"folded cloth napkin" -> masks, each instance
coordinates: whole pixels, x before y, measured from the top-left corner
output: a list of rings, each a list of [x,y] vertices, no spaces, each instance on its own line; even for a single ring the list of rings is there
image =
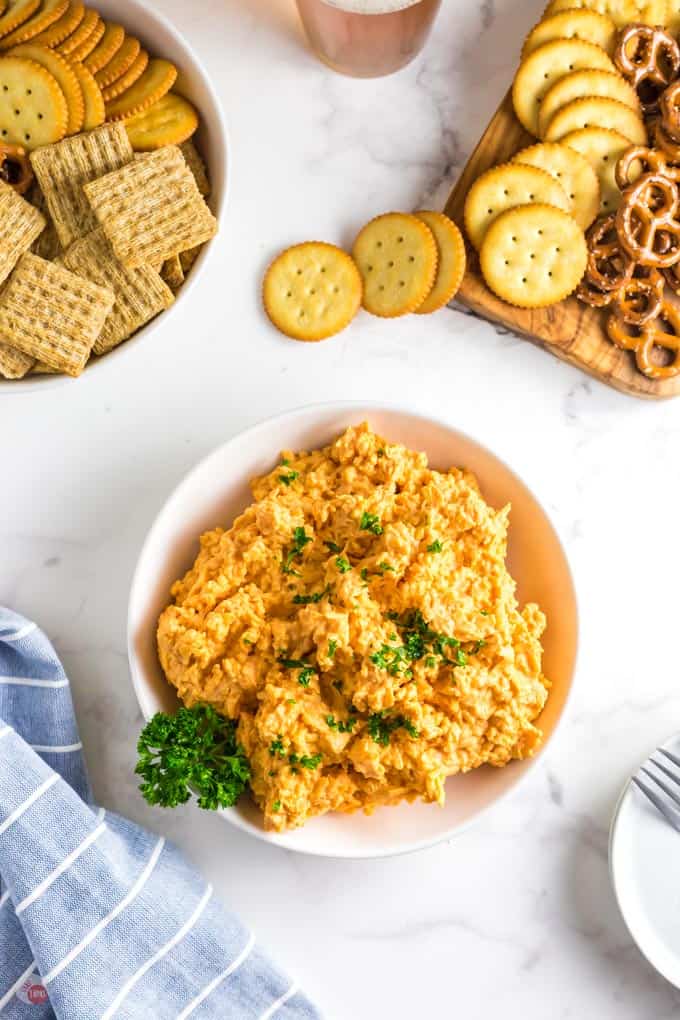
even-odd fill
[[[34,623],[0,607],[0,1020],[95,1020],[166,1020],[207,1020],[314,1020],[321,1015],[300,992],[260,951],[253,936],[217,902],[212,890],[168,842],[93,804],[66,675],[51,645]]]

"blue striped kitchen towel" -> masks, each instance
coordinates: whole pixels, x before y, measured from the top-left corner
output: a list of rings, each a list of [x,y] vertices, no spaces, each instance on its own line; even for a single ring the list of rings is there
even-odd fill
[[[112,1020],[218,1019],[228,1020],[313,1020],[321,1014],[256,946],[254,936],[218,903],[211,889],[172,845],[92,803],[67,677],[49,641],[32,622],[0,607],[0,1020]]]

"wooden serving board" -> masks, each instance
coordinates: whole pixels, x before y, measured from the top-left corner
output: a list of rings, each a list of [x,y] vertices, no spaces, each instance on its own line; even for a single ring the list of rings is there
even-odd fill
[[[535,310],[517,308],[496,297],[484,283],[476,253],[466,242],[468,259],[467,271],[457,297],[458,301],[486,319],[499,323],[562,359],[580,368],[604,383],[634,396],[651,399],[667,398],[680,394],[680,375],[671,379],[654,381],[647,378],[638,371],[632,354],[619,349],[610,342],[603,328],[606,311],[590,308],[572,297],[550,307]],[[507,161],[521,149],[537,141],[521,126],[514,113],[511,96],[508,92],[464,169],[448,200],[445,211],[463,231],[463,207],[468,190],[476,178],[491,166]]]

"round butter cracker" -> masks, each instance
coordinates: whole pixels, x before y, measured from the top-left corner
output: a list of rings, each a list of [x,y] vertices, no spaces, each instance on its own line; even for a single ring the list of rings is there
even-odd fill
[[[276,328],[291,338],[310,342],[322,340],[339,332],[350,323],[361,305],[362,283],[360,274],[352,258],[338,247],[322,242],[306,242],[287,249],[273,261],[266,272],[263,284],[263,301],[266,313]]]
[[[81,43],[66,54],[73,60],[82,62],[96,47],[103,36],[105,31],[105,25],[102,19],[97,15],[96,21],[91,31]],[[68,39],[61,45],[63,46],[67,45]]]
[[[513,157],[512,162],[537,167],[549,173],[560,183],[571,203],[570,212],[580,227],[585,230],[596,217],[600,206],[600,187],[597,174],[589,162],[579,153],[567,146],[557,143],[540,143],[520,151]]]
[[[528,203],[537,202],[553,205],[568,212],[571,208],[571,203],[560,183],[549,172],[535,167],[514,162],[493,167],[480,176],[472,185],[466,197],[464,208],[464,221],[466,232],[471,243],[479,251],[486,231],[495,218],[507,209]]]
[[[0,59],[0,141],[21,146],[30,151],[40,146],[51,144],[62,139],[66,132],[68,121],[68,107],[64,95],[55,79],[42,65],[21,57],[7,56]]]
[[[572,293],[582,278],[587,262],[587,248],[584,233],[569,214],[552,206],[543,204],[529,204],[507,210],[492,223],[487,232],[480,253],[480,266],[487,285],[499,297],[510,304],[525,308],[547,307],[562,300]]]
[[[90,130],[104,123],[105,117],[105,105],[101,90],[94,77],[81,62],[72,62],[71,67],[77,78],[81,88],[84,102],[84,109],[83,130]]]
[[[97,11],[85,7],[83,16],[72,30],[56,47],[62,54],[67,55],[78,49],[81,45],[97,28],[100,21]]]
[[[573,8],[558,12],[546,18],[537,24],[528,35],[522,50],[522,60],[541,45],[556,39],[577,38],[598,45],[611,56],[615,45],[616,26],[610,18],[593,10],[582,8]]]
[[[131,65],[127,68],[125,72],[108,85],[102,87],[102,94],[106,104],[121,95],[135,83],[141,76],[144,72],[149,62],[149,56],[146,50],[140,48]]]
[[[141,48],[139,40],[134,37],[126,35],[119,49],[103,67],[95,73],[95,79],[100,87],[104,88],[117,80],[131,67],[138,55]]]
[[[83,93],[78,79],[72,67],[62,55],[44,46],[28,42],[12,48],[11,55],[34,61],[44,67],[55,79],[62,91],[66,100],[68,109],[68,121],[66,131],[69,135],[79,133],[83,127],[85,112],[85,107]]]
[[[512,95],[515,112],[521,124],[533,135],[538,136],[538,120],[540,104],[548,89],[561,77],[576,70],[592,68],[615,72],[615,67],[605,51],[597,45],[576,38],[549,42],[542,45],[535,50],[521,63],[513,83]]]
[[[569,8],[586,8],[608,16],[620,28],[635,22],[650,25],[664,25],[666,20],[666,0],[551,0],[544,14],[545,17]]]
[[[647,131],[640,115],[619,100],[602,97],[585,97],[572,101],[558,110],[549,123],[544,136],[545,141],[558,142],[566,135],[585,128],[598,127],[603,124],[630,139],[631,143],[642,145],[648,145]]]
[[[58,20],[66,11],[68,7],[68,0],[42,0],[41,4],[34,14],[9,33],[4,34],[0,42],[0,49],[9,49],[21,43],[28,41]]]
[[[37,11],[40,6],[41,0],[9,0],[6,5],[0,18],[0,37],[4,37],[8,35],[25,22]]]
[[[79,0],[71,0],[63,14],[48,27],[33,37],[32,42],[51,48],[55,48],[74,32],[85,16],[85,5]]]
[[[155,58],[149,61],[144,71],[131,86],[115,98],[106,103],[106,121],[115,121],[128,118],[146,109],[154,104],[171,89],[177,77],[177,68],[167,60]]]
[[[576,131],[565,136],[560,143],[574,149],[586,158],[596,172],[600,185],[600,214],[605,215],[615,211],[620,204],[621,194],[615,179],[615,170],[618,159],[630,146],[630,141],[618,132],[606,128],[592,127]]]
[[[113,57],[122,45],[125,38],[125,30],[122,25],[108,22],[104,22],[105,28],[101,38],[95,47],[83,60],[84,66],[94,74],[105,66]]]
[[[422,220],[413,215],[400,213],[388,213],[372,219],[359,233],[354,243],[352,254],[361,274],[364,288],[363,306],[370,314],[390,318],[410,313],[420,307],[433,288],[437,268],[438,252],[434,235]]]
[[[461,233],[456,224],[442,212],[420,210],[413,214],[426,224],[434,236],[438,252],[437,272],[432,289],[421,305],[415,309],[415,314],[429,314],[447,305],[455,296],[462,282],[465,273],[466,263],[465,244]]]
[[[543,137],[550,121],[561,108],[576,99],[599,96],[620,101],[639,114],[641,113],[640,102],[635,89],[618,73],[600,70],[581,70],[566,75],[553,84],[543,98],[539,111],[539,137]]]
[[[171,144],[178,145],[187,140],[197,129],[199,120],[197,112],[190,102],[177,94],[169,92],[151,106],[123,122],[134,151],[149,151]]]

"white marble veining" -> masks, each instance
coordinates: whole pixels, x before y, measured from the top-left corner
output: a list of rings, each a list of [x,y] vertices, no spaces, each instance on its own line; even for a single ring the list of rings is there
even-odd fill
[[[678,1014],[680,995],[652,972],[630,941],[613,902],[607,874],[607,829],[617,792],[634,763],[680,724],[677,666],[680,474],[680,401],[646,403],[615,393],[519,339],[456,310],[389,323],[363,315],[340,337],[317,346],[289,343],[269,328],[259,306],[259,285],[268,258],[285,244],[313,237],[348,243],[359,225],[379,211],[441,203],[510,80],[521,42],[544,0],[446,0],[427,51],[408,70],[382,81],[351,81],[324,69],[305,48],[291,0],[166,0],[162,7],[200,52],[223,98],[233,142],[232,196],[216,255],[193,299],[132,356],[67,387],[0,399],[3,458],[0,509],[0,601],[36,618],[52,636],[70,674],[97,795],[103,804],[168,832],[203,868],[225,897],[323,1006],[330,1020],[405,1020],[463,1015],[469,1020],[666,1019]],[[172,486],[207,450],[263,416],[308,402],[339,398],[397,400],[444,417],[505,457],[537,492],[564,534],[579,590],[582,619],[580,667],[569,717],[551,750],[522,789],[476,827],[453,842],[413,856],[368,864],[298,858],[255,841],[199,811],[153,812],[138,797],[132,769],[140,718],[129,682],[125,649],[126,602],[131,574],[147,527]]]

